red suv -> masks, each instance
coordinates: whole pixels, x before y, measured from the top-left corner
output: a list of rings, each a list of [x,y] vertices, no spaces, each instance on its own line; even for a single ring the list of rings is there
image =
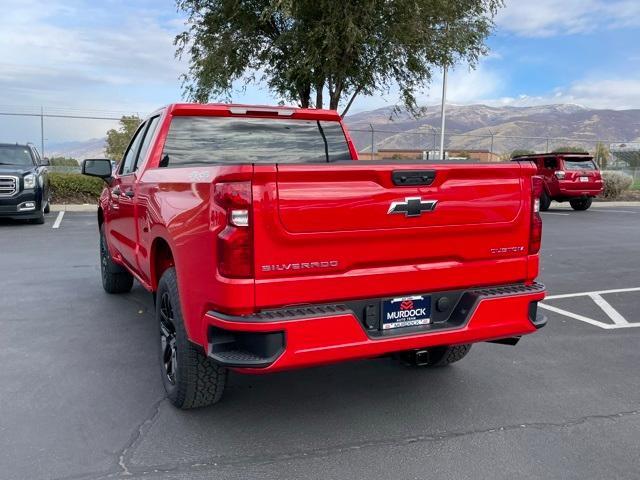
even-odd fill
[[[514,161],[530,160],[534,162],[538,169],[538,175],[544,179],[544,188],[540,198],[540,211],[547,211],[552,200],[560,202],[569,201],[571,206],[575,210],[586,210],[591,206],[593,198],[603,192],[603,183],[601,175],[591,155],[584,153],[557,152],[553,153],[525,155],[514,157]]]

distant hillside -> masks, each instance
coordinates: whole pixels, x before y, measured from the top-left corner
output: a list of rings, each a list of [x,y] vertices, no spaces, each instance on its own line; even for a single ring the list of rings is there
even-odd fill
[[[531,107],[493,107],[482,105],[456,106],[452,105],[447,107],[446,148],[459,150],[492,149],[491,134],[493,134],[493,152],[504,153],[519,149],[542,151],[547,149],[547,136],[550,140],[549,149],[565,146],[575,146],[593,150],[597,141],[614,142],[625,142],[640,141],[640,109],[630,110],[597,110],[569,104],[561,104]],[[438,106],[429,107],[422,117],[415,119],[405,112],[390,118],[392,111],[390,107],[348,115],[346,121],[359,151],[368,151],[371,145],[371,124],[375,130],[374,139],[376,149],[411,149],[430,150],[434,148],[434,140],[439,147],[440,110]],[[46,156],[64,156],[79,159],[104,157],[105,139],[101,138],[78,142],[69,142],[47,145]],[[578,141],[552,140],[557,137],[577,139]]]
[[[456,106],[447,106],[446,142],[447,148],[460,149],[490,149],[493,135],[493,151],[499,153],[510,152],[516,149],[527,149],[544,152],[547,148],[547,139],[559,137],[577,139],[573,141],[549,140],[549,149],[565,146],[577,146],[593,150],[597,141],[614,142],[632,141],[640,137],[640,110],[599,110],[568,104],[528,107],[493,107],[482,105]],[[345,120],[360,151],[371,150],[371,124],[375,130],[374,141],[377,149],[434,149],[434,132],[437,146],[439,144],[440,110],[438,106],[429,107],[422,117],[415,119],[405,112],[390,119],[392,108],[385,108],[349,115]],[[454,134],[466,134],[461,137]]]
[[[73,158],[79,161],[88,158],[105,158],[105,152],[104,154],[106,138],[94,139],[96,138],[83,141],[77,141],[53,143],[45,146],[46,148],[45,152],[47,157],[63,156]]]

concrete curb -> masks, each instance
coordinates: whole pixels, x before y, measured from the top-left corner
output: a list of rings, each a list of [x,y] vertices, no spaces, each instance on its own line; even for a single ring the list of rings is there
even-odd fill
[[[97,211],[97,205],[93,204],[52,204],[50,208],[52,212],[53,211],[57,212],[61,211],[76,212],[93,212]]]
[[[640,201],[594,201],[592,204],[592,208],[621,207],[635,207],[640,206]],[[562,203],[552,202],[553,206],[558,206],[563,205]],[[564,205],[568,205],[568,203],[564,203]]]

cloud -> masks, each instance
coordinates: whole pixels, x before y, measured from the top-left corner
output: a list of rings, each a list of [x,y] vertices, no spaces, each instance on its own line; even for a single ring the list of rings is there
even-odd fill
[[[113,102],[115,98],[123,105],[129,99],[124,87],[143,88],[162,86],[172,88],[179,94],[179,76],[185,69],[185,65],[174,58],[173,38],[180,30],[178,18],[164,20],[155,10],[123,5],[76,2],[56,3],[43,0],[8,0],[8,5],[3,5],[3,15],[0,21],[0,51],[4,52],[0,60],[0,103],[47,104],[75,104],[84,97],[88,102],[93,95],[96,104]],[[101,88],[114,98],[104,100],[96,99]]]
[[[633,78],[597,79],[586,79],[577,81],[564,88],[558,88],[543,95],[533,96],[522,94],[515,97],[506,97],[494,99],[479,99],[479,103],[484,103],[495,105],[528,106],[551,104],[576,104],[591,108],[612,109],[627,109],[640,108],[640,76]]]
[[[462,65],[449,72],[447,86],[447,100],[452,103],[457,103],[462,104],[476,102],[479,98],[483,98],[494,95],[502,89],[504,82],[502,76],[498,72],[493,70],[485,63],[481,63],[475,70],[471,70],[467,67]],[[439,103],[441,98],[442,74],[435,77],[431,87],[427,96],[422,100],[426,103]]]
[[[459,65],[448,71],[447,92],[447,102],[454,104],[467,104],[476,103],[483,98],[495,98],[505,86],[504,77],[490,66],[490,62],[484,60],[473,71],[466,65]],[[380,96],[358,96],[351,111],[354,113],[383,107],[387,107],[396,105],[400,106],[400,99],[397,88],[392,88],[388,95]],[[422,92],[418,92],[416,96],[419,105],[435,105],[441,102],[443,76],[441,71],[437,71],[429,84],[425,86]],[[500,58],[496,56],[491,58]]]
[[[514,0],[509,0],[506,6],[498,14],[496,21],[498,32],[507,32],[526,37],[546,37],[586,33],[604,29],[640,26],[640,3],[636,0],[538,0],[534,1]]]

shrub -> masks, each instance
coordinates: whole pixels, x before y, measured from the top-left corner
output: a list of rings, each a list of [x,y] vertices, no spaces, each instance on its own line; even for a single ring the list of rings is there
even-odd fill
[[[49,159],[50,161],[50,166],[61,166],[78,167],[79,165],[78,161],[77,160],[73,158],[61,157],[53,157]]]
[[[51,189],[52,203],[96,203],[101,193],[105,183],[100,179],[72,173],[50,173],[49,176]]]
[[[633,178],[630,176],[622,172],[612,171],[603,171],[602,176],[604,183],[604,188],[603,197],[610,199],[616,199],[625,191],[629,189],[633,183]]]

